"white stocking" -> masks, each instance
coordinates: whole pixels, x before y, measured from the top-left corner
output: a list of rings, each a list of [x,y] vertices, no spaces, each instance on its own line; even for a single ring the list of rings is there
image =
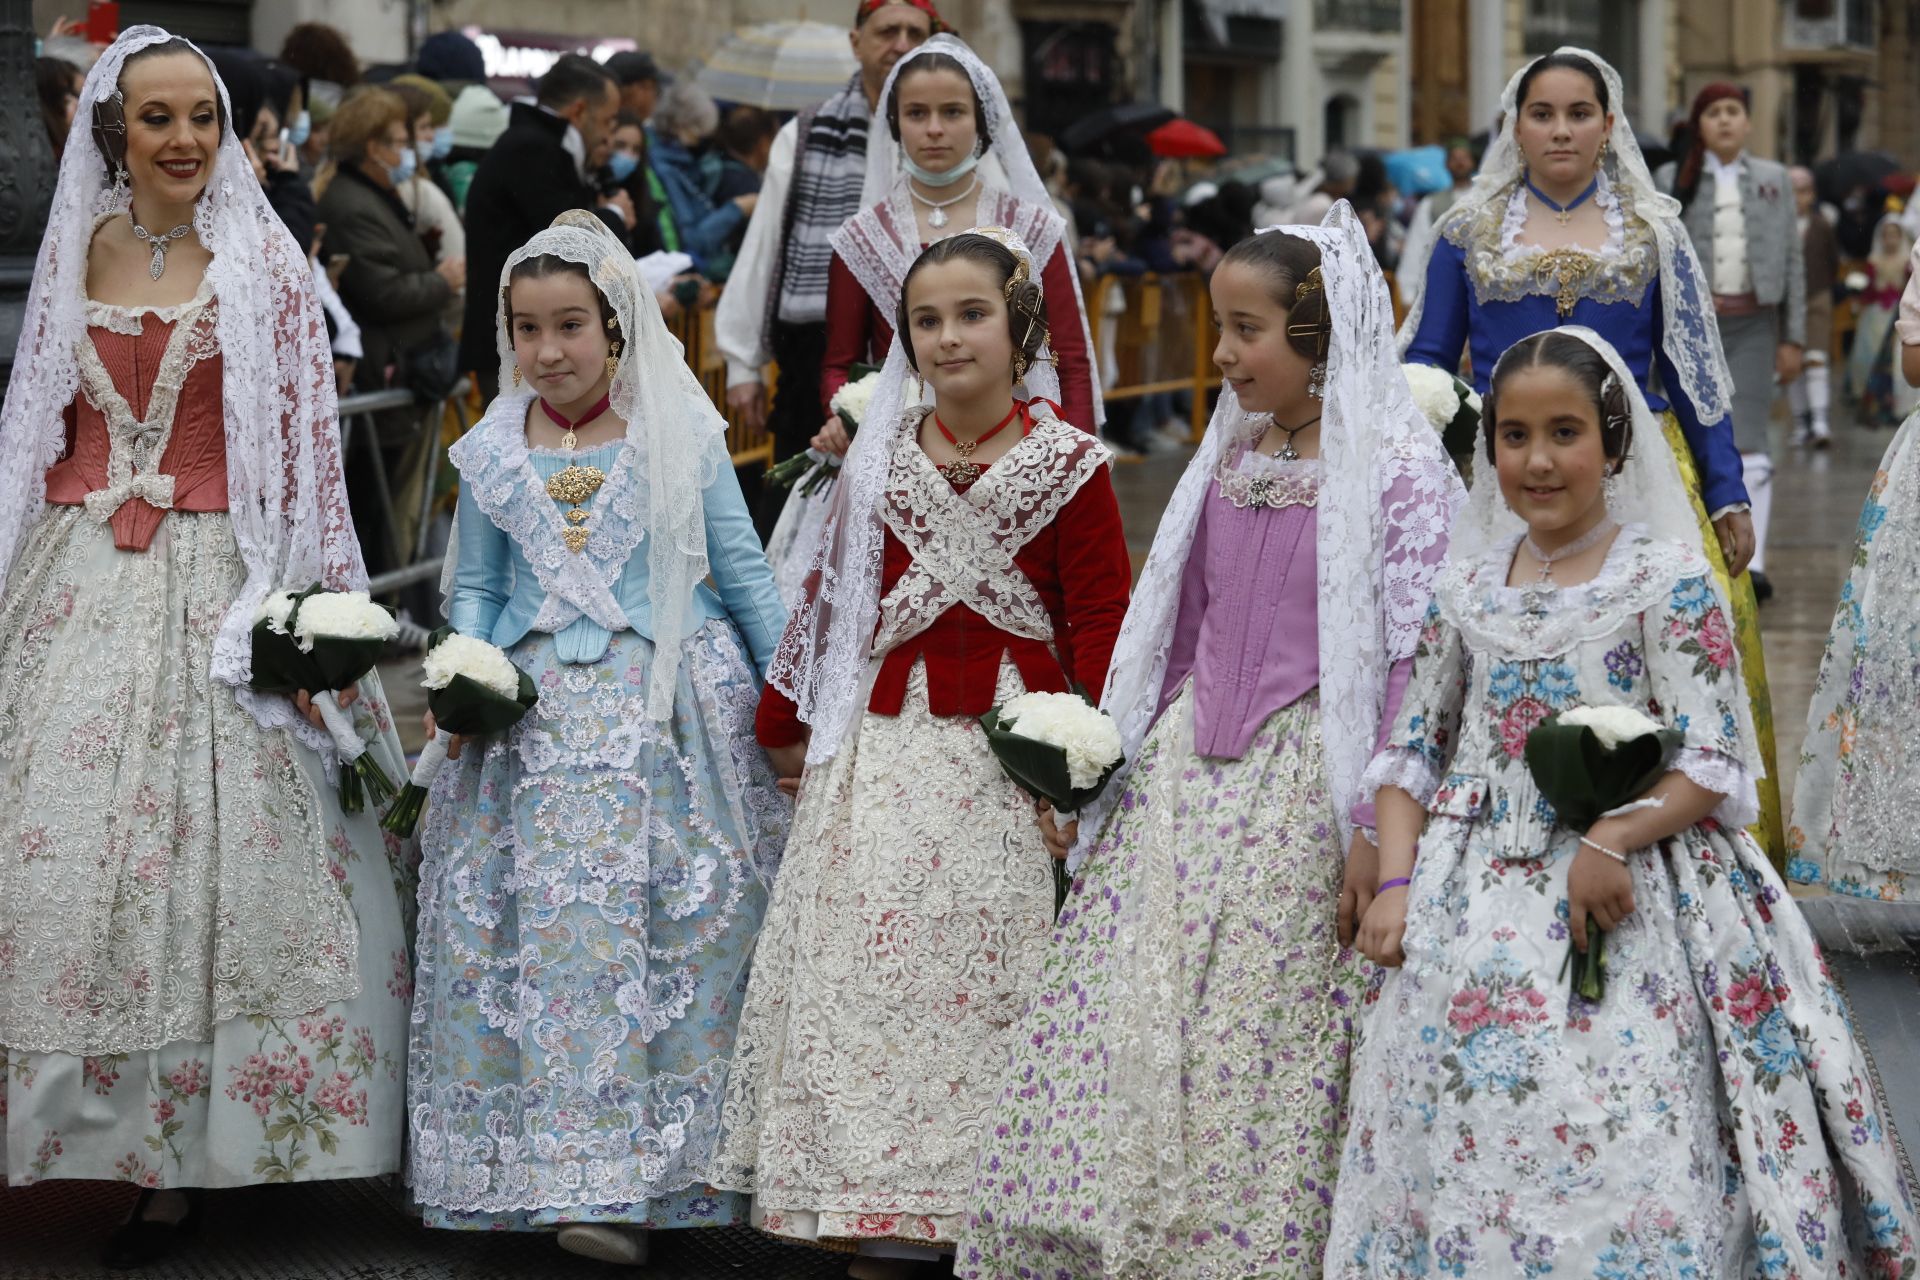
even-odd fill
[[[1817,437],[1827,437],[1830,433],[1829,422],[1830,388],[1828,364],[1823,360],[1805,365],[1802,376],[1790,385],[1806,403],[1811,416],[1812,433]],[[1795,412],[1799,412],[1800,399],[1795,401]]]
[[[1773,465],[1768,455],[1759,453],[1742,453],[1743,479],[1748,492],[1755,539],[1755,552],[1749,567],[1752,571],[1764,572],[1764,557],[1771,511],[1771,487],[1773,475]]]

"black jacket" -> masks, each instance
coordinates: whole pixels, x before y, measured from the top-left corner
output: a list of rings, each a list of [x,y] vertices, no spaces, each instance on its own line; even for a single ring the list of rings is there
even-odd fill
[[[438,272],[398,198],[352,166],[342,166],[319,201],[318,216],[326,225],[322,261],[334,254],[351,255],[339,285],[340,296],[362,330],[364,354],[355,382],[362,390],[381,387],[386,367],[439,332],[441,314],[452,296],[449,284]]]
[[[624,241],[628,231],[615,213],[597,209],[599,202],[592,189],[580,177],[563,143],[568,123],[531,104],[517,101],[510,108],[510,125],[480,162],[468,191],[466,207],[468,285],[459,362],[463,370],[493,372],[497,366],[496,327],[499,322],[499,275],[508,257],[561,213],[579,207],[597,211]]]

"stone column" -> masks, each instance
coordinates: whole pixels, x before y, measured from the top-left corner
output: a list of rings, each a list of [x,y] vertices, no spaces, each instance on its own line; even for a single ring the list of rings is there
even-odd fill
[[[16,349],[36,255],[46,227],[55,183],[55,169],[50,142],[40,116],[34,74],[34,36],[31,0],[0,0],[0,391],[4,391]]]

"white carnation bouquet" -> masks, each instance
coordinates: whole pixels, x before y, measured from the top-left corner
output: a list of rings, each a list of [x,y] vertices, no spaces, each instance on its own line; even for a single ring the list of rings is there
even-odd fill
[[[316,585],[301,592],[278,591],[269,595],[257,612],[253,629],[251,687],[260,692],[291,694],[308,692],[339,752],[341,762],[339,796],[344,811],[360,812],[367,797],[378,805],[394,795],[394,785],[368,751],[349,714],[340,707],[337,694],[367,675],[399,630],[391,611],[371,601],[366,592],[329,592]]]
[[[408,782],[383,819],[382,827],[399,835],[413,834],[433,783],[444,764],[453,734],[474,736],[501,732],[515,725],[537,703],[537,693],[531,679],[512,663],[506,652],[493,644],[443,628],[435,633],[423,661],[422,686],[428,690],[428,705],[435,719],[436,733],[423,749]]]
[[[842,458],[811,448],[768,469],[765,482],[780,488],[793,487],[797,482],[799,496],[806,497],[837,480]],[[852,376],[830,399],[830,408],[840,419],[850,439],[856,435],[865,418],[879,382],[880,372],[870,366],[855,365]]]
[[[1124,750],[1116,722],[1079,691],[1070,693],[1028,692],[1009,699],[979,718],[990,748],[1010,780],[1051,805],[1061,821],[1070,821],[1073,814],[1096,798],[1123,762]],[[1069,882],[1063,862],[1055,861],[1056,915],[1063,902]]]
[[[1411,362],[1402,366],[1414,403],[1441,437],[1447,454],[1457,458],[1471,454],[1480,423],[1481,397],[1472,387],[1456,376],[1433,366]]]

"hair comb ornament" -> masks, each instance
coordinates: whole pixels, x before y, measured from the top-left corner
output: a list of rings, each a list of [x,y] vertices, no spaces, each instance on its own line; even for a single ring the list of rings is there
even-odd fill
[[[1323,358],[1327,353],[1331,333],[1330,313],[1315,322],[1290,323],[1285,332],[1288,338],[1315,338],[1315,355]],[[1297,286],[1294,304],[1296,311],[1310,296],[1319,295],[1324,308],[1326,301],[1323,280],[1320,267],[1316,265]]]

